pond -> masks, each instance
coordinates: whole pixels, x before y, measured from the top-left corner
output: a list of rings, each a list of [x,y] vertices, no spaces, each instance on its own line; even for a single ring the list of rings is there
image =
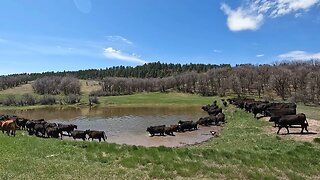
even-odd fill
[[[107,141],[119,144],[123,144],[149,146],[163,146],[174,147],[200,143],[213,137],[210,131],[220,131],[221,127],[216,126],[208,127],[199,126],[199,130],[182,133],[175,133],[175,136],[158,136],[150,137],[146,130],[148,126],[177,124],[178,120],[191,120],[196,121],[201,117],[207,116],[207,113],[203,112],[200,107],[178,107],[170,106],[168,107],[118,107],[96,108],[47,108],[27,110],[10,110],[2,111],[1,114],[18,115],[16,116],[32,119],[44,119],[49,122],[68,124],[72,123],[78,125],[78,129],[83,130],[89,129],[94,130],[101,130],[106,132],[108,138]],[[64,139],[69,139],[71,138],[64,137]]]

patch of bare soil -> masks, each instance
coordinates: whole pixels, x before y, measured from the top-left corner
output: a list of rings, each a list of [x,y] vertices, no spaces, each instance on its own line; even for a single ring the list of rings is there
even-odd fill
[[[287,134],[287,132],[286,128],[282,128],[279,133],[279,136],[282,137],[299,141],[313,142],[314,138],[319,138],[320,136],[319,131],[320,133],[320,121],[318,120],[311,119],[307,119],[309,125],[308,127],[308,131],[310,132],[306,132],[305,129],[303,134],[299,133],[301,132],[301,127],[297,126],[298,127],[289,127],[289,134]],[[274,127],[274,123],[272,122],[270,122],[270,126],[266,126],[265,131],[269,134],[276,134],[278,130],[278,127]],[[269,117],[264,117],[266,118],[262,118],[259,120],[269,121]]]

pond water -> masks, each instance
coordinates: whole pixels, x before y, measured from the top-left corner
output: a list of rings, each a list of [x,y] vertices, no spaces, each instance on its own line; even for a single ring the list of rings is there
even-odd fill
[[[201,117],[207,116],[207,114],[202,111],[200,107],[177,107],[171,106],[169,107],[118,107],[96,108],[48,108],[28,110],[12,110],[2,111],[1,114],[18,115],[16,116],[32,119],[44,119],[49,122],[52,122],[68,124],[72,123],[78,125],[78,129],[83,130],[89,129],[94,130],[101,130],[106,132],[108,138],[107,141],[120,144],[124,144],[150,146],[164,146],[173,147],[199,143],[213,137],[210,131],[220,131],[221,127],[214,126],[210,127],[204,127],[200,126],[199,130],[182,133],[175,133],[175,136],[158,136],[150,137],[146,130],[148,126],[177,124],[178,120],[191,120],[196,121]],[[69,139],[71,138],[64,137],[64,139]]]

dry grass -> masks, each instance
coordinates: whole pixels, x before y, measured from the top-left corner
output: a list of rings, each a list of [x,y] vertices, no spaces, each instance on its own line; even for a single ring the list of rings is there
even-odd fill
[[[10,94],[17,95],[21,95],[26,93],[30,93],[31,94],[35,92],[33,92],[32,83],[34,82],[28,82],[30,83],[26,84],[12,88],[11,88],[4,90],[0,91],[1,94],[6,95]],[[85,94],[89,94],[92,91],[100,90],[101,88],[98,81],[90,80],[80,80],[81,86],[81,92]]]
[[[33,93],[33,89],[31,83],[27,84],[25,84],[17,87],[11,88],[1,91],[0,92],[2,94],[10,94],[19,95],[27,93]]]
[[[100,90],[101,88],[100,84],[99,86],[99,81],[89,80],[80,80],[81,84],[81,92],[85,94],[88,94],[93,91]]]

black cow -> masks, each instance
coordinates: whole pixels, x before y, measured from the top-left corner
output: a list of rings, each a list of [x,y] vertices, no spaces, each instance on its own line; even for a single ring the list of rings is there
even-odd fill
[[[34,131],[36,135],[36,136],[40,136],[39,134],[40,132],[43,138],[45,135],[46,129],[45,128],[45,124],[41,123],[36,123],[34,126]]]
[[[220,114],[216,115],[216,124],[220,123],[218,122],[225,123],[225,115],[222,113],[218,113]]]
[[[60,128],[58,127],[48,127],[47,129],[46,127],[46,132],[48,137],[55,138],[59,138],[59,136],[62,140],[62,132]]]
[[[26,124],[28,120],[28,119],[21,118],[17,118],[16,122],[18,127],[22,130],[25,130],[26,128]]]
[[[196,123],[199,125],[208,126],[209,125],[213,125],[211,124],[216,123],[217,120],[215,116],[210,116],[208,117],[200,118]]]
[[[158,126],[152,126],[148,127],[146,131],[148,131],[152,137],[153,136],[156,134],[161,134],[159,135],[164,136],[165,130],[165,125],[162,125]]]
[[[228,105],[227,101],[223,101],[224,108],[225,107],[229,106]]]
[[[26,128],[29,133],[29,135],[33,135],[35,132],[35,125],[37,124],[41,124],[43,125],[47,123],[48,122],[44,121],[44,119],[39,119],[41,120],[29,120],[27,121],[25,127],[26,125]]]
[[[276,116],[292,115],[294,115],[296,114],[296,109],[294,108],[284,108],[280,109],[270,109],[266,110],[266,116],[271,116],[269,117]]]
[[[205,111],[208,112],[209,109],[218,109],[219,107],[215,104],[211,105],[209,104],[205,106],[200,107]]]
[[[173,132],[174,130],[170,127],[165,127],[165,134],[169,135],[174,136]]]
[[[258,113],[259,115],[259,113],[265,115],[265,111],[266,109],[267,103],[258,103],[254,105],[253,105],[251,109],[251,111],[254,115],[255,119]]]
[[[282,116],[279,120],[279,128],[277,132],[278,135],[281,129],[281,128],[285,127],[287,129],[287,133],[289,134],[289,130],[288,127],[292,125],[301,125],[302,131],[301,129],[301,133],[302,135],[304,128],[308,133],[307,125],[308,127],[308,123],[305,114],[301,113],[300,114],[292,115],[288,115]]]
[[[107,138],[107,137],[104,131],[95,131],[87,130],[88,134],[88,138],[89,136],[88,140],[90,140],[91,137],[92,141],[94,140],[92,139],[99,139],[99,141],[100,143],[102,138],[105,142]]]
[[[196,130],[198,129],[197,125],[198,124],[192,121],[180,121],[178,122],[179,124],[179,128],[181,132],[184,132],[186,130]]]
[[[77,139],[82,139],[84,142],[86,140],[86,136],[90,131],[89,130],[83,131],[79,130],[75,130],[71,132],[71,136],[72,136],[74,140]]]
[[[66,125],[62,124],[58,124],[58,126],[62,131],[63,132],[68,132],[66,133],[70,136],[72,131],[74,131],[74,129],[77,129],[77,125],[72,124]]]
[[[59,126],[55,123],[46,123],[45,126],[46,130],[48,128],[52,128],[57,127]]]
[[[216,115],[220,113],[222,113],[222,108],[218,108],[214,109],[210,108],[211,109],[207,110],[208,114],[211,115],[215,116]]]

